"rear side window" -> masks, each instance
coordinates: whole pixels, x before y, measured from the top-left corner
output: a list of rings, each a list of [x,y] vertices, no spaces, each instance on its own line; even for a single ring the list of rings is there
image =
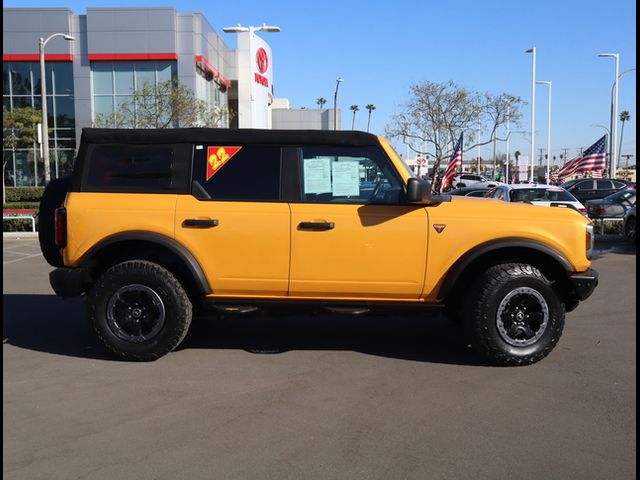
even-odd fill
[[[185,191],[188,185],[188,176],[190,160],[190,146],[184,145],[91,145],[88,152],[88,165],[84,172],[83,191],[149,193],[158,193],[181,192]]]
[[[594,188],[594,182],[591,180],[588,180],[580,182],[576,185],[577,190],[593,190]]]
[[[613,189],[612,182],[608,180],[597,180],[596,183],[596,189],[601,190],[606,190]]]
[[[268,145],[238,145],[234,146],[216,145],[207,145],[197,152],[194,164],[194,179],[206,192],[204,199],[224,201],[280,201],[280,192],[281,152],[280,146]]]

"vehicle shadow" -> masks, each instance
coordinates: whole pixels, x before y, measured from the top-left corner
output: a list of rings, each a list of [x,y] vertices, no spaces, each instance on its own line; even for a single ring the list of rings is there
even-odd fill
[[[288,314],[273,315],[261,313],[249,316],[237,315],[222,318],[209,314],[196,316],[189,333],[178,349],[239,349],[254,354],[277,354],[295,350],[352,351],[384,357],[433,363],[469,365],[486,365],[463,341],[461,331],[441,314],[420,315],[406,314],[383,316],[372,315]],[[3,299],[3,343],[30,350],[68,356],[101,360],[114,360],[97,339],[87,319],[83,302],[79,299],[62,299],[52,295],[20,295],[4,294]]]

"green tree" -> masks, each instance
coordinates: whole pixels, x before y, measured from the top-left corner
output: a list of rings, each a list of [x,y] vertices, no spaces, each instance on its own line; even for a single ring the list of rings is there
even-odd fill
[[[319,105],[320,109],[323,109],[324,105],[328,102],[327,101],[325,98],[321,97],[317,99],[316,103]]]
[[[500,138],[498,134],[509,119],[513,127],[519,125],[521,114],[520,109],[524,102],[518,97],[505,93],[496,95],[489,93],[482,94],[465,89],[452,81],[441,83],[424,81],[410,86],[408,99],[400,113],[393,116],[391,122],[385,129],[386,134],[393,138],[401,138],[410,149],[419,154],[426,154],[431,146],[435,151],[435,160],[434,171],[438,171],[441,160],[451,154],[461,133],[464,133],[466,150],[495,141],[505,141],[507,137]],[[477,131],[479,122],[483,127],[485,138],[480,138],[481,134]]]
[[[367,104],[365,108],[368,110],[368,117],[367,128],[367,132],[369,132],[370,128],[370,122],[372,111],[376,109],[376,106],[373,104]]]
[[[118,109],[111,114],[99,114],[94,118],[93,125],[99,127],[146,128],[208,127],[221,127],[226,125],[231,116],[227,108],[211,106],[205,101],[197,98],[191,89],[175,81],[169,80],[158,84],[146,83],[140,88],[133,92],[131,101],[122,103]]]
[[[41,121],[42,117],[41,111],[32,107],[18,108],[10,111],[3,107],[3,149],[8,150],[21,147],[32,147],[37,140],[38,123]],[[3,204],[6,203],[6,197],[4,176],[7,160],[3,158]]]
[[[359,112],[359,106],[355,104],[350,106],[350,110],[353,112],[352,125],[352,130],[354,130],[355,121],[355,117],[358,110]]]

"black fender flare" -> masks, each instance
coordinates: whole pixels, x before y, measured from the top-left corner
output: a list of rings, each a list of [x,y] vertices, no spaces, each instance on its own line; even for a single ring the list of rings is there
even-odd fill
[[[464,272],[474,261],[487,254],[498,250],[510,248],[518,248],[532,250],[545,255],[549,257],[565,271],[568,275],[574,271],[573,267],[564,255],[552,247],[541,242],[535,240],[520,238],[504,238],[492,240],[478,245],[467,252],[458,259],[448,271],[438,294],[438,298],[444,299],[448,297],[452,292],[459,278]]]
[[[144,231],[126,231],[110,235],[91,247],[88,251],[83,254],[79,261],[81,267],[90,267],[93,260],[97,255],[106,248],[120,242],[131,241],[142,241],[159,245],[166,248],[176,255],[182,261],[193,277],[197,285],[203,294],[208,294],[212,291],[202,268],[191,252],[176,240],[165,235],[159,233]]]

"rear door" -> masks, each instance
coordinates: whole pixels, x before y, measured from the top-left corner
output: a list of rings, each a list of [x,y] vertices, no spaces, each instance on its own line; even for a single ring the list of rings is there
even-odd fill
[[[290,210],[287,202],[282,201],[280,192],[281,150],[279,146],[267,145],[196,145],[194,153],[192,195],[178,195],[175,224],[175,238],[190,250],[203,268],[214,294],[220,296],[286,296],[288,288],[290,241]]]

